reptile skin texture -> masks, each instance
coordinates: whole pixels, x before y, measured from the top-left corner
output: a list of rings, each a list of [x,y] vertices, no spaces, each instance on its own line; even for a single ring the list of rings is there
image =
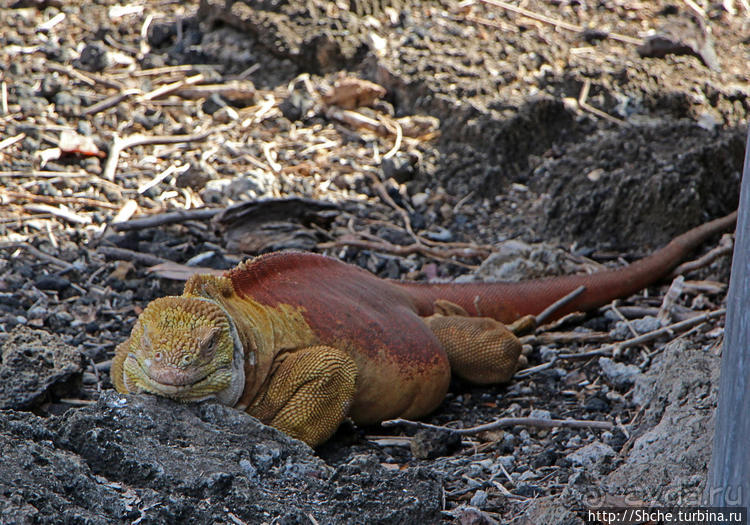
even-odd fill
[[[553,315],[559,317],[574,311],[587,311],[629,295],[661,279],[708,237],[734,226],[736,213],[687,231],[646,258],[619,269],[587,275],[576,275],[517,283],[418,284],[380,279],[364,270],[329,257],[309,253],[279,252],[256,257],[221,275],[193,275],[181,296],[157,299],[148,305],[136,322],[129,338],[117,347],[111,370],[112,382],[119,393],[146,392],[189,403],[214,398],[227,405],[234,406],[313,446],[328,440],[346,416],[363,425],[398,417],[419,418],[434,410],[446,395],[451,373],[478,384],[508,382],[520,364],[521,345],[516,336],[534,327],[534,316],[581,285],[586,291]]]

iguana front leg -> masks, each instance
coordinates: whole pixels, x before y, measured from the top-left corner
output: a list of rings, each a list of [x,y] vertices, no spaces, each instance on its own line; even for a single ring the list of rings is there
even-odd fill
[[[444,348],[449,360],[452,373],[475,384],[488,384],[508,382],[519,367],[527,361],[521,354],[522,346],[517,336],[532,330],[535,324],[533,316],[525,316],[509,326],[487,317],[472,317],[459,306],[444,300],[438,300],[435,304],[435,314],[424,319]]]
[[[354,396],[357,371],[354,361],[345,353],[335,348],[320,345],[281,353],[275,358],[266,390],[245,410],[250,414],[293,437],[314,446],[325,441],[333,434],[345,417]]]

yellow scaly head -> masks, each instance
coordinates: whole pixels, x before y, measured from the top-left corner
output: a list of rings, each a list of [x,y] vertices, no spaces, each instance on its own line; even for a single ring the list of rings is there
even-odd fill
[[[119,392],[147,392],[186,402],[215,398],[227,405],[234,405],[240,397],[244,384],[244,368],[242,348],[231,320],[219,305],[208,299],[181,296],[160,298],[150,303],[140,316],[133,329],[130,338],[118,347],[112,369],[113,381]]]

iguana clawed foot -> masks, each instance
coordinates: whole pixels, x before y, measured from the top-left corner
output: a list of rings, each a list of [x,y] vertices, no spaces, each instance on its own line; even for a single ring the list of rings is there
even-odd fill
[[[534,329],[536,323],[533,316],[525,316],[508,326],[493,319],[484,317],[472,317],[460,306],[445,300],[437,300],[435,304],[435,314],[424,319],[447,353],[452,372],[462,378],[477,384],[507,383],[519,368],[527,364],[527,358],[522,353],[522,345],[516,336]]]

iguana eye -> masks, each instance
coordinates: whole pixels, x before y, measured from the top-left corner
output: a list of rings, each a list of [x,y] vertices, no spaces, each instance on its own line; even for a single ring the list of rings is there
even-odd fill
[[[158,351],[154,353],[153,357],[154,361],[159,362],[162,360],[163,356],[162,352]]]

